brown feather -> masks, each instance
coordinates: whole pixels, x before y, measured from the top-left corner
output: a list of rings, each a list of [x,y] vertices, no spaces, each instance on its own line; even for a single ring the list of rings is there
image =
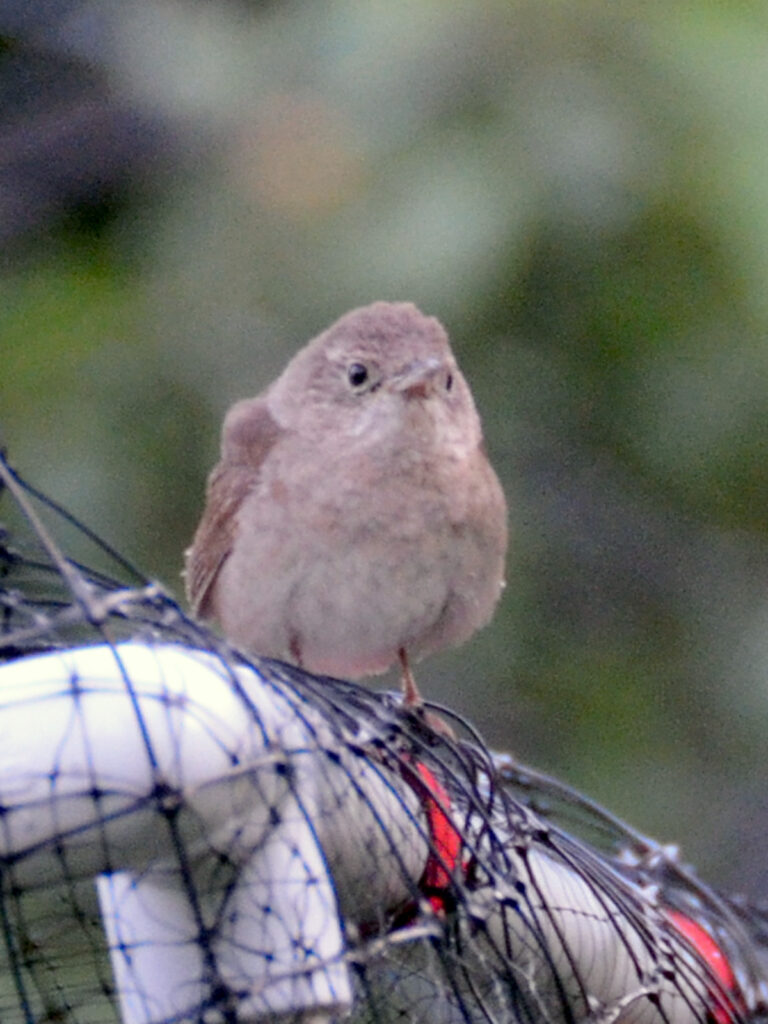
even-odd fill
[[[205,509],[191,546],[185,552],[185,578],[187,597],[195,615],[204,618],[216,617],[214,594],[216,580],[233,547],[237,529],[237,515],[245,499],[257,482],[264,461],[283,432],[270,413],[263,397],[237,403],[227,415],[222,432],[222,457],[208,477]]]

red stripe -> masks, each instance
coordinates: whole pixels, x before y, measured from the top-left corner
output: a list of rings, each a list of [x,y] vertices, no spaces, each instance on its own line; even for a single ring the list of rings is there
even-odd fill
[[[427,890],[444,890],[448,889],[459,865],[461,845],[461,837],[446,811],[450,806],[450,801],[447,791],[424,764],[417,762],[415,767],[426,790],[424,805],[431,842],[431,848],[422,879],[422,883]],[[437,914],[445,911],[445,899],[439,894],[433,894],[427,897]]]
[[[713,974],[733,999],[736,1004],[740,1004],[739,990],[735,975],[727,958],[708,931],[698,923],[677,910],[667,909],[666,914],[672,924],[688,941],[699,956],[709,967]],[[733,1013],[719,999],[717,1005],[711,1009],[712,1018],[719,1024],[729,1024],[733,1019]],[[716,998],[716,992],[712,996]]]

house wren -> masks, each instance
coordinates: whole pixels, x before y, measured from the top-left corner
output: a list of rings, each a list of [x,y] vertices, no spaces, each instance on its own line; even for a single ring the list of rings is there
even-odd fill
[[[420,703],[408,661],[465,640],[489,621],[504,585],[507,519],[504,494],[484,451],[480,422],[469,387],[458,367],[441,324],[409,303],[378,302],[346,314],[294,356],[278,379],[260,396],[235,403],[224,420],[220,460],[209,476],[205,510],[186,558],[186,592],[196,615],[217,619],[229,640],[259,654],[289,661],[315,673],[357,678],[382,672],[400,660],[406,703]]]

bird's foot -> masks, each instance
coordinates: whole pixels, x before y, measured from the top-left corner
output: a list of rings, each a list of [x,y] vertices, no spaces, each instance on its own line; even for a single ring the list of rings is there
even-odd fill
[[[406,708],[413,709],[421,708],[423,700],[417,686],[409,664],[407,653],[405,648],[399,648],[398,655],[401,667],[401,682],[404,698],[404,704]]]
[[[429,729],[443,737],[455,741],[457,737],[453,730],[442,717],[425,709],[423,700],[412,673],[405,648],[400,648],[398,654],[402,670],[401,679],[403,694],[403,707],[408,711],[417,713]]]

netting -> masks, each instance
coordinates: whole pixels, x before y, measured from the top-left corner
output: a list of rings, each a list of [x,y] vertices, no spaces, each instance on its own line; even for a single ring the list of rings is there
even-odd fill
[[[190,619],[173,599],[0,462],[0,737],[0,1021],[124,1022],[128,1024],[199,1021],[516,1022],[583,1020],[643,1024],[743,1021],[761,1016],[765,1002],[765,931],[760,916],[720,898],[661,848],[555,781],[489,751],[466,723],[439,708],[459,738],[401,707],[399,697],[245,656]]]

